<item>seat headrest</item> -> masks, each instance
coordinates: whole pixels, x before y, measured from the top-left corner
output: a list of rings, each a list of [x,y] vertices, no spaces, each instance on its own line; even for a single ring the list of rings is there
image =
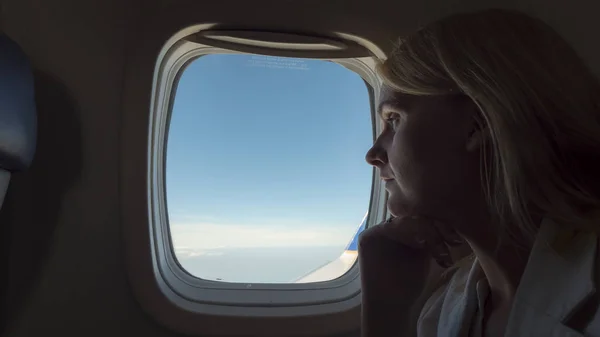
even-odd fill
[[[37,122],[36,109],[34,93],[34,82],[32,69],[26,56],[18,45],[4,34],[0,34],[0,169],[11,171],[19,171],[28,168],[33,159],[36,144]]]

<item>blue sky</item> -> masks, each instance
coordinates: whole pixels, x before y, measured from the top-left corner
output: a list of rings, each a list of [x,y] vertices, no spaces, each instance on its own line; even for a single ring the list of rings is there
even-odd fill
[[[347,244],[368,209],[373,170],[363,159],[373,140],[368,91],[362,79],[355,73],[335,63],[316,60],[289,59],[251,55],[221,55],[204,56],[192,62],[182,74],[176,92],[169,129],[166,173],[168,209],[173,238],[178,257],[185,258],[219,255],[218,250],[274,247],[282,250],[290,246],[298,248],[332,247],[340,251]]]

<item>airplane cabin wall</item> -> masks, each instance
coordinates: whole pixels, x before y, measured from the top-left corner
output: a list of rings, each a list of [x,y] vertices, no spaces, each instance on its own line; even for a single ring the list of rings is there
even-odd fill
[[[61,0],[57,1],[4,1],[2,11],[3,31],[21,45],[35,67],[36,97],[38,108],[38,148],[31,170],[14,176],[1,215],[0,224],[9,226],[10,255],[7,319],[7,336],[79,335],[83,336],[168,335],[153,321],[146,318],[133,299],[125,276],[118,203],[119,186],[118,155],[122,82],[126,45],[125,34],[138,2]]]
[[[473,0],[385,1],[338,1],[306,0],[300,1],[268,0],[258,7],[257,1],[234,1],[104,0],[77,1],[3,0],[1,12],[3,30],[21,45],[35,68],[39,126],[38,151],[31,170],[14,175],[0,218],[3,249],[10,253],[8,290],[6,298],[9,314],[6,335],[11,337],[51,335],[172,337],[181,335],[161,326],[146,314],[136,301],[128,281],[124,252],[122,213],[128,212],[121,207],[121,160],[144,160],[144,154],[122,156],[121,142],[131,136],[122,134],[123,122],[138,118],[141,124],[145,122],[150,93],[152,73],[157,54],[166,39],[184,27],[195,23],[214,22],[223,17],[247,26],[259,21],[269,27],[303,27],[309,21],[309,30],[318,31],[338,30],[363,35],[388,51],[397,36],[442,15],[465,8],[481,8],[490,6],[490,2]],[[592,32],[600,31],[595,15],[599,10],[554,0],[498,1],[495,6],[514,6],[535,13],[556,24],[588,61],[600,60],[600,49]],[[125,77],[132,72],[141,76],[133,80]],[[595,62],[594,69],[600,74],[600,62]],[[140,85],[126,90],[126,83]],[[569,14],[570,21],[558,21]]]

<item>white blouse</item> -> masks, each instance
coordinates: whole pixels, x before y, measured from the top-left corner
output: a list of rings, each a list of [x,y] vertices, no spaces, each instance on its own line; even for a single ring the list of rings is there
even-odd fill
[[[595,276],[596,271],[598,238],[596,234],[578,234],[560,254],[550,246],[559,232],[559,226],[546,219],[541,226],[513,302],[504,336],[509,337],[532,336],[547,337],[600,336],[600,309],[595,313],[583,333],[572,329],[564,324],[595,292],[597,287]],[[488,283],[478,262],[475,258],[472,263],[456,270],[447,283],[436,290],[424,305],[417,324],[417,337],[482,337],[483,308],[489,292]]]

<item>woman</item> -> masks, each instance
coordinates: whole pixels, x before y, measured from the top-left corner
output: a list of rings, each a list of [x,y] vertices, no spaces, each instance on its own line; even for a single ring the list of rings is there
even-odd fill
[[[600,201],[600,85],[581,60],[560,36],[544,23],[522,14],[503,10],[491,10],[477,13],[456,15],[431,24],[402,42],[379,68],[385,84],[380,96],[379,113],[385,127],[366,157],[368,163],[377,167],[389,194],[388,208],[393,218],[364,232],[360,239],[359,257],[363,290],[363,336],[387,336],[600,336],[600,313],[596,294],[597,249]],[[466,257],[461,242],[474,253]]]

